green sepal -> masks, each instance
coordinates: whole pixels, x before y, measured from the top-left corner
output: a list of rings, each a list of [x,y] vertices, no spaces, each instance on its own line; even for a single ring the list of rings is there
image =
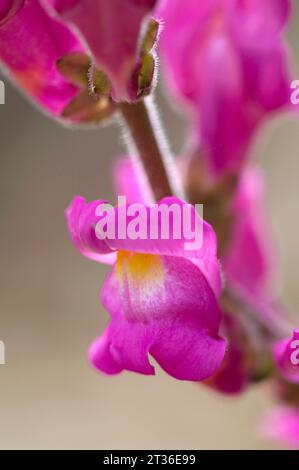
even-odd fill
[[[110,118],[116,109],[116,106],[110,98],[106,96],[91,95],[88,90],[84,90],[76,96],[64,109],[61,116],[73,122],[82,123],[100,123]]]
[[[93,93],[105,95],[109,95],[111,91],[111,86],[108,78],[106,74],[102,71],[93,66],[91,66],[89,73],[89,77],[91,89]]]
[[[141,65],[139,70],[138,79],[138,84],[137,97],[139,98],[146,95],[150,92],[153,80],[155,68],[155,60],[152,54],[149,53],[143,56]]]
[[[61,57],[56,64],[58,70],[66,79],[72,83],[82,87],[88,86],[89,82],[89,72],[91,65],[90,58],[86,54],[82,53],[71,53]]]
[[[141,44],[140,51],[140,55],[146,54],[152,50],[157,40],[159,31],[159,24],[156,20],[152,19],[149,22]]]

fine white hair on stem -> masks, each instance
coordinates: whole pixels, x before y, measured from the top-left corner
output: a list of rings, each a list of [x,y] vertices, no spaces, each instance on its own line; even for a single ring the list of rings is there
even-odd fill
[[[154,101],[149,97],[135,103],[123,103],[118,106],[121,114],[123,123],[126,128],[126,141],[130,152],[138,158],[142,166],[156,201],[158,201],[162,198],[174,195],[185,200],[181,182],[176,172],[175,163],[171,153],[157,113],[155,108]]]
[[[146,103],[150,118],[156,138],[158,142],[159,147],[161,150],[161,154],[166,171],[175,195],[181,199],[186,200],[186,196],[183,187],[182,179],[181,179],[177,170],[176,163],[172,152],[170,148],[169,143],[164,128],[161,123],[161,120],[159,114],[158,109],[152,96],[146,98]]]

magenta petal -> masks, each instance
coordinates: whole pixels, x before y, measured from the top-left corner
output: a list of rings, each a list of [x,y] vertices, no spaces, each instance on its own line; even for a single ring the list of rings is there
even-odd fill
[[[123,370],[120,364],[115,360],[111,351],[110,352],[109,331],[109,327],[102,335],[102,336],[93,342],[90,346],[88,356],[91,363],[95,368],[100,370],[104,373],[111,375],[119,374]]]
[[[0,24],[6,22],[13,16],[14,16],[19,9],[23,4],[25,0],[2,0],[0,4]]]
[[[114,375],[126,370],[146,375],[155,375],[155,368],[150,364],[148,356],[149,351],[149,347],[147,335],[143,328],[137,324],[133,325],[123,322],[119,318],[119,322],[112,322],[101,337],[94,341],[89,350],[89,359],[92,365],[98,370],[109,375]]]
[[[177,379],[197,381],[205,379],[217,370],[223,358],[225,350],[225,342],[217,335],[220,319],[220,312],[213,292],[199,269],[187,260],[169,257],[154,257],[153,263],[162,263],[162,278],[157,277],[157,265],[150,276],[140,278],[137,284],[131,276],[129,264],[120,277],[119,265],[115,267],[114,271],[108,278],[102,290],[102,302],[111,314],[111,321],[103,339],[98,340],[92,347],[90,357],[92,364],[104,373],[117,373],[117,363],[120,368],[145,374],[153,374],[154,370],[149,361],[148,355],[152,355],[164,370]]]
[[[95,229],[95,225],[99,218],[96,215],[96,208],[105,201],[100,200],[87,204],[84,199],[78,196],[73,199],[71,204],[65,213],[68,225],[68,229],[73,243],[80,253],[88,258],[102,263],[113,264],[116,259],[116,253],[113,253],[110,247],[108,247],[104,240],[99,240],[96,236]]]
[[[5,22],[0,22],[0,59],[7,72],[20,88],[24,90],[34,101],[46,111],[55,116],[59,116],[63,109],[78,92],[78,88],[67,82],[57,69],[56,63],[63,55],[73,52],[81,52],[83,47],[73,34],[64,26],[48,16],[37,0],[27,0],[20,5],[17,1],[18,9],[14,8],[14,15],[9,12]]]
[[[250,141],[251,136],[255,126],[255,121],[246,108],[246,100],[242,80],[242,72],[237,51],[233,42],[223,36],[211,38],[209,46],[203,53],[200,76],[198,85],[200,92],[198,100],[199,126],[198,132],[201,136],[204,154],[208,164],[213,171],[235,171],[244,157]]]
[[[156,359],[159,364],[167,373],[175,378],[180,380],[201,381],[209,377],[219,368],[224,356],[225,344],[222,338],[210,336],[204,333],[199,333],[193,325],[190,327],[187,322],[183,321],[174,325],[172,322],[164,332],[165,324],[160,333],[162,337],[157,338],[150,351],[151,355]]]

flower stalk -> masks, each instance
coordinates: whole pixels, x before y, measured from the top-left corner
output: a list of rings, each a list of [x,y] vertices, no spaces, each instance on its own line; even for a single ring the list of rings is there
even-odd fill
[[[155,200],[158,201],[164,197],[174,195],[180,198],[185,199],[182,185],[176,172],[174,159],[170,151],[160,122],[152,100],[148,98],[132,104],[126,103],[119,104],[119,108],[129,139],[128,144],[130,153],[140,160]]]

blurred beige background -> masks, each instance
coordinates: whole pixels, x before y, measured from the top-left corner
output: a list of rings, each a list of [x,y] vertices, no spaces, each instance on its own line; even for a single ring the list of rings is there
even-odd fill
[[[109,317],[98,302],[98,293],[108,269],[81,257],[69,242],[63,211],[75,194],[80,194],[89,199],[100,197],[109,199],[113,197],[110,172],[114,159],[123,149],[117,125],[93,131],[70,131],[62,128],[39,113],[8,85],[6,80],[6,105],[0,107],[0,235],[0,339],[6,343],[6,366],[0,366],[0,449],[7,449],[168,449],[241,449],[274,448],[257,431],[262,413],[273,405],[269,396],[261,386],[238,398],[226,398],[194,384],[175,381],[159,370],[157,377],[145,377],[127,373],[110,379],[97,374],[89,366],[86,359],[87,346],[103,329]],[[299,314],[298,268],[299,264],[298,233],[299,121],[289,117],[271,124],[258,144],[257,152],[265,170],[268,183],[268,204],[281,253],[282,273],[282,295],[288,306]],[[158,101],[162,108],[162,115],[174,150],[178,152],[183,142],[183,123],[159,92]],[[299,4],[290,35],[299,62]]]

